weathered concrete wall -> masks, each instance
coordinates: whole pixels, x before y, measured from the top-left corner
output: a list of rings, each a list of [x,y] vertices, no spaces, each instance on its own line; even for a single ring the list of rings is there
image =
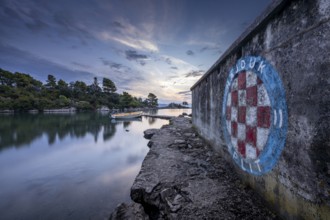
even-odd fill
[[[209,141],[215,149],[223,155],[227,160],[231,161],[243,180],[261,194],[270,205],[282,216],[289,219],[330,219],[330,130],[329,126],[330,114],[330,2],[326,0],[298,0],[294,1],[275,1],[221,57],[191,89],[193,106],[192,111],[194,125],[203,137]],[[261,169],[257,165],[258,157],[262,158],[269,147],[270,139],[256,155],[247,156],[247,147],[242,154],[239,147],[235,151],[231,151],[226,136],[226,105],[223,101],[229,99],[226,90],[226,82],[231,95],[234,85],[229,79],[232,70],[232,76],[238,77],[241,73],[235,65],[243,65],[241,58],[247,62],[247,56],[260,57],[268,63],[265,71],[257,67],[251,69],[263,82],[267,90],[271,104],[269,104],[270,112],[266,119],[270,121],[266,131],[271,133],[280,127],[283,132],[276,137],[275,145],[282,141],[283,145],[278,156],[272,154],[275,164],[270,171],[260,172],[256,175],[249,171]],[[279,120],[279,111],[274,109],[275,103],[279,99],[287,105],[283,107],[283,116]],[[273,82],[268,81],[268,67],[276,72],[279,81]],[[283,90],[284,97],[276,97],[272,90],[273,86],[278,84]],[[238,154],[242,159],[242,164],[235,163]],[[235,129],[228,132],[230,138],[235,133]]]

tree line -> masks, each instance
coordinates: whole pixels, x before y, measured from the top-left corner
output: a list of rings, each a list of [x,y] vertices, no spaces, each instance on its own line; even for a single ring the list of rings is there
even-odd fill
[[[147,98],[143,100],[141,97],[135,97],[127,92],[123,92],[122,94],[117,93],[117,88],[114,82],[108,78],[103,78],[102,83],[99,82],[97,77],[94,77],[93,83],[89,85],[82,81],[77,80],[77,81],[68,83],[61,79],[57,80],[55,76],[50,74],[47,78],[45,85],[40,81],[35,79],[28,74],[16,72],[14,73],[4,70],[0,68],[0,110],[5,110],[26,111],[34,109],[41,111],[45,109],[51,109],[75,107],[78,110],[94,110],[100,108],[101,106],[105,106],[111,109],[137,108],[148,107],[154,108],[158,106],[158,101],[157,96],[152,93],[149,93]]]

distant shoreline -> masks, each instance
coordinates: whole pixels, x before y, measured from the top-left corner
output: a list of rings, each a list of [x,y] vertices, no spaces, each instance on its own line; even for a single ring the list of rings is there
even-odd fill
[[[35,114],[42,113],[46,114],[67,113],[71,113],[90,112],[103,112],[103,113],[107,112],[111,113],[120,112],[125,112],[144,111],[149,111],[161,109],[191,109],[191,107],[183,107],[185,106],[177,107],[171,107],[165,106],[167,107],[147,108],[149,107],[141,108],[136,108],[116,109],[100,108],[93,110],[77,110],[77,109],[73,107],[67,108],[61,108],[47,109],[41,110],[33,109],[24,111],[20,110],[14,110],[10,109],[0,110],[0,114],[9,114],[26,113]]]

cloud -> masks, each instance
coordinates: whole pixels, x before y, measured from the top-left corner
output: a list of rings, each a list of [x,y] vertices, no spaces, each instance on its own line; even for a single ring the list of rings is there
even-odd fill
[[[195,53],[191,50],[187,50],[189,51],[186,51],[186,54],[190,56],[193,56],[194,54]]]
[[[42,13],[43,12],[39,9],[30,5],[32,3],[21,3],[23,4],[13,1],[4,1],[6,2],[1,2],[1,5],[2,13],[0,13],[0,17],[2,21],[1,23],[7,25],[11,26],[10,25],[15,23],[15,21],[20,21],[20,23],[25,25],[28,29],[34,32],[39,31],[48,27],[48,24],[44,22],[42,18],[41,19]]]
[[[146,59],[148,58],[148,56],[144,54],[138,54],[137,51],[131,50],[126,50],[125,53],[127,59],[129,60],[133,60]]]
[[[145,60],[148,59],[148,56],[144,54],[140,54],[136,52],[138,51],[131,50],[127,50],[125,51],[126,59],[127,59],[131,61],[133,60],[139,63],[143,66],[146,64]]]
[[[172,64],[172,60],[171,59],[167,57],[165,60],[166,63],[170,65]]]
[[[182,91],[180,92],[176,93],[178,94],[188,94],[192,92],[190,91]]]
[[[191,77],[197,77],[203,75],[203,72],[205,71],[201,70],[193,70],[185,74],[185,76],[186,78]]]
[[[132,48],[137,50],[148,51],[158,52],[159,50],[157,45],[154,41],[152,28],[144,23],[140,24],[138,23],[134,25],[124,19],[118,19],[112,23],[112,30],[100,29],[102,31],[94,32],[98,39],[105,41],[114,41],[121,44]]]
[[[123,24],[118,21],[115,21],[112,23],[114,27],[115,26],[117,28],[123,28],[124,30],[125,26]]]
[[[171,75],[173,76],[169,76],[168,79],[172,79],[179,78],[179,76],[175,75]]]
[[[183,91],[176,93],[179,95],[180,95],[185,98],[190,98],[192,96],[192,92],[190,90],[188,91]]]
[[[73,65],[81,67],[86,69],[90,69],[92,67],[88,66],[90,65],[82,64],[74,61],[70,63],[74,64]]]
[[[46,80],[46,74],[53,74],[56,78],[60,78],[67,81],[76,81],[77,79],[85,81],[92,81],[94,74],[86,71],[73,70],[68,68],[64,66],[36,56],[33,54],[28,52],[6,44],[0,43],[0,54],[1,52],[0,60],[1,68],[14,72],[22,72],[27,73],[39,80],[43,81]]]
[[[114,62],[109,60],[103,59],[105,58],[100,58],[103,64],[103,65],[108,66],[112,69],[116,69],[119,70],[124,68],[128,68],[128,67],[123,65],[119,63]]]
[[[172,66],[171,69],[178,70],[178,67]]]
[[[217,53],[222,53],[222,49],[221,51],[220,46],[205,46],[203,47],[199,50],[201,53],[202,53],[206,51],[215,51]]]

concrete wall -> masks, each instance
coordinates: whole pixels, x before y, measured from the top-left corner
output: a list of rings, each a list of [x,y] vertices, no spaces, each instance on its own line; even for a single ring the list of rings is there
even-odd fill
[[[297,0],[295,1],[274,1],[269,7],[218,60],[192,88],[192,106],[193,123],[202,136],[210,142],[214,148],[233,164],[242,179],[264,197],[267,202],[283,217],[287,219],[330,219],[330,110],[330,0]],[[236,155],[230,149],[224,130],[226,126],[224,107],[225,91],[231,71],[235,73],[237,61],[248,56],[260,57],[268,62],[268,64],[277,74],[284,92],[283,101],[287,104],[284,110],[288,116],[283,118],[287,131],[277,140],[284,141],[278,156],[272,159],[275,163],[271,170],[263,173],[255,174],[244,169],[253,159],[243,159],[242,166],[235,162]],[[272,85],[259,71],[258,76],[264,81],[269,95],[271,99],[280,99],[272,93]],[[272,109],[270,117],[271,122],[279,119]],[[269,129],[275,129],[275,124],[271,123]],[[264,148],[269,147],[269,140]],[[229,82],[229,90],[233,86]]]

